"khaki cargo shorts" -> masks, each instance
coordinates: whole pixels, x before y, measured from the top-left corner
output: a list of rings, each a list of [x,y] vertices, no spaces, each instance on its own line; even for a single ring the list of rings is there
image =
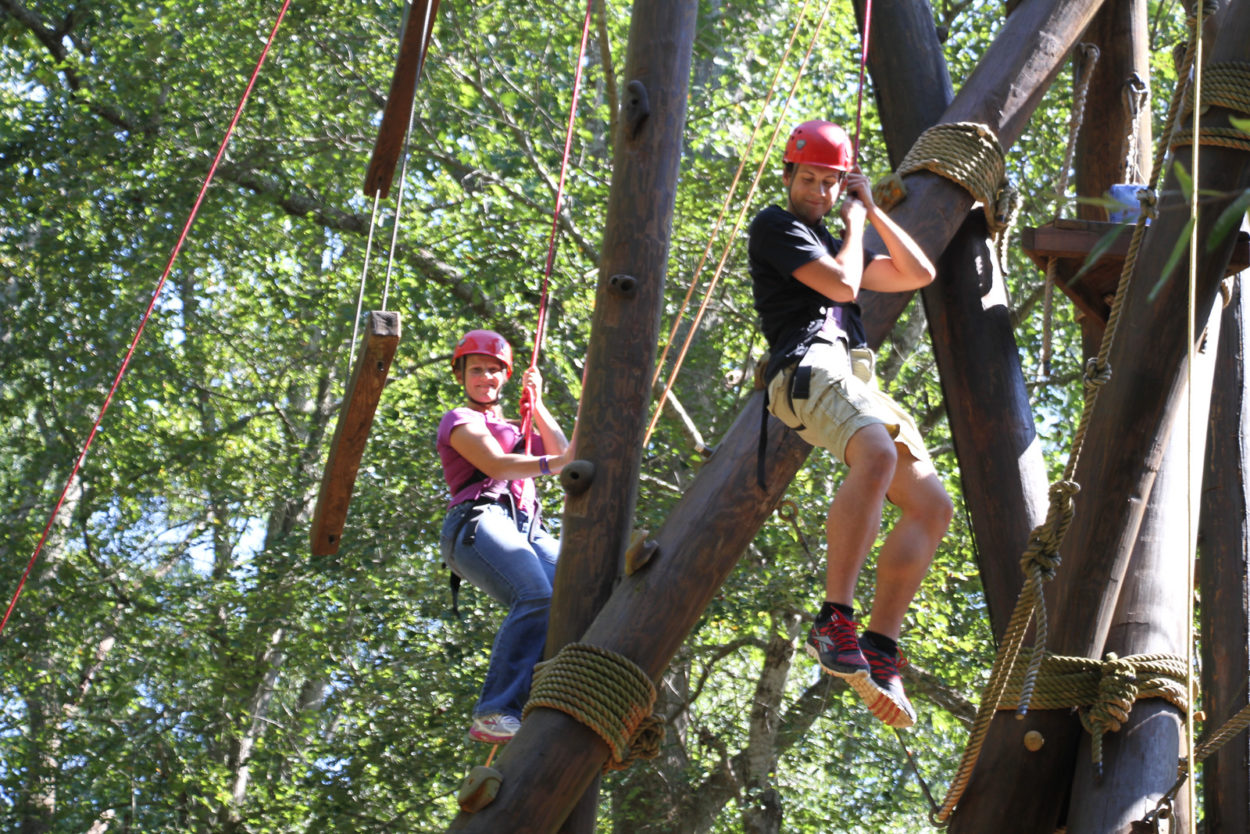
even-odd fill
[[[875,356],[871,350],[859,348],[848,351],[844,341],[834,344],[814,343],[803,360],[784,369],[773,377],[768,388],[769,411],[812,445],[828,449],[844,462],[846,445],[855,433],[867,425],[883,424],[896,442],[905,446],[918,461],[930,460],[924,442],[915,421],[900,405],[878,389],[874,374]],[[796,372],[800,366],[810,367],[809,397],[791,397],[791,385]]]

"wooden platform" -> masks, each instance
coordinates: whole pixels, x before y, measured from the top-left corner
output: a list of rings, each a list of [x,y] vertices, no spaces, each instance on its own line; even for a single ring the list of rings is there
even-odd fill
[[[1056,284],[1082,312],[1105,325],[1132,237],[1133,225],[1094,221],[1061,219],[1040,227],[1021,229],[1022,248],[1041,270],[1045,271],[1049,257],[1057,257]],[[1226,274],[1231,275],[1250,267],[1250,235],[1240,231]],[[1090,254],[1103,245],[1104,238],[1110,242],[1084,274],[1078,275]]]

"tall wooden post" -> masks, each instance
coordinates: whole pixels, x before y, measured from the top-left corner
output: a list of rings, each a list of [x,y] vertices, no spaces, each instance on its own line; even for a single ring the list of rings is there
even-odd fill
[[[1026,0],[1017,7],[942,116],[939,122],[975,122],[987,125],[996,133],[1004,149],[1008,149],[1020,136],[1028,120],[1061,67],[1065,56],[1099,7],[1102,0]],[[923,170],[904,177],[909,196],[890,214],[935,261],[964,220],[975,200],[963,187],[935,174]],[[860,299],[870,343],[880,344],[910,299],[911,293],[886,294],[863,292]],[[880,239],[870,232],[867,242],[870,247],[881,248]]]
[[[1032,529],[1043,519],[1046,507],[1046,475],[1006,303],[1005,287],[987,243],[988,232],[983,213],[976,211],[965,222],[937,261],[938,279],[922,293],[955,448],[960,459],[964,501],[969,509],[992,626],[995,635],[1003,633],[1021,583],[1019,559]],[[929,4],[897,1],[875,4],[868,58],[892,164],[895,168],[922,132],[939,120],[954,96]],[[862,19],[862,0],[856,5]]]
[[[1105,648],[1119,656],[1165,654],[1184,657],[1191,636],[1186,614],[1191,585],[1188,563],[1196,542],[1207,420],[1221,319],[1217,310],[1208,318],[1206,334],[1196,351],[1192,373],[1170,426],[1167,447],[1149,498]],[[1104,739],[1103,779],[1097,780],[1090,757],[1090,737],[1082,735],[1073,779],[1068,826],[1071,831],[1124,831],[1155,808],[1155,801],[1175,783],[1177,762],[1186,752],[1186,720],[1182,711],[1161,699],[1138,701],[1124,727]],[[1177,797],[1174,812],[1182,830],[1189,830],[1190,810],[1185,793]]]
[[[1087,488],[1078,498],[1075,518],[1061,550],[1063,563],[1053,588],[1048,591],[1053,653],[1068,656],[1100,657],[1147,499],[1162,457],[1167,435],[1159,431],[1174,408],[1186,373],[1186,284],[1182,268],[1151,295],[1164,264],[1189,215],[1174,174],[1163,185],[1160,216],[1146,236],[1110,359],[1113,375],[1100,394],[1075,479]],[[952,831],[980,832],[1011,824],[1016,831],[1054,831],[1081,729],[1066,711],[1032,712],[1024,722],[1002,714],[995,719],[961,807],[952,816]],[[1250,155],[1220,148],[1203,149],[1198,188],[1224,194],[1250,185]],[[1199,321],[1205,321],[1234,244],[1231,237],[1211,252],[1204,246],[1199,254],[1195,312]],[[1250,44],[1250,4],[1237,4],[1226,15],[1212,53],[1212,61],[1244,60]],[[1228,203],[1228,198],[1213,198],[1200,207],[1199,229],[1208,229]],[[1042,731],[1047,743],[1039,752],[1022,753],[1019,741],[1025,730]],[[1202,120],[1208,125],[1227,124],[1228,112],[1212,107]],[[1189,155],[1180,153],[1178,163],[1188,169]]]
[[[1207,728],[1217,728],[1250,702],[1246,682],[1250,674],[1250,626],[1245,608],[1250,594],[1250,494],[1246,480],[1250,470],[1250,375],[1247,371],[1248,356],[1246,327],[1250,317],[1250,292],[1234,284],[1221,326],[1208,444],[1207,469],[1200,526],[1201,560],[1199,568],[1202,633],[1202,687]],[[1204,815],[1207,831],[1250,831],[1250,736],[1242,734],[1229,741],[1203,764]]]
[[[577,432],[577,456],[595,467],[580,480],[585,490],[567,497],[547,647],[547,656],[580,637],[616,581],[633,520],[641,458],[641,446],[650,399],[649,378],[655,359],[684,122],[697,4],[691,0],[640,0],[633,7],[623,96],[614,150],[614,168]],[[483,832],[549,832],[560,826],[580,797],[594,784],[608,747],[594,732],[562,712],[541,708],[532,712],[497,762],[503,783],[495,802],[475,814],[461,814],[451,826],[456,830]],[[593,822],[596,790],[578,812],[577,828]]]
[[[1139,118],[1134,122],[1126,100],[1140,84],[1147,88],[1150,82],[1148,25],[1149,17],[1146,0],[1107,0],[1083,37],[1099,48],[1100,55],[1089,84],[1085,109],[1086,117],[1077,143],[1075,161],[1075,191],[1079,196],[1102,197],[1113,184],[1128,182],[1129,168],[1137,168],[1142,179],[1149,176],[1153,148],[1149,100],[1142,101]],[[1074,212],[1082,219],[1104,221],[1109,218],[1106,209],[1098,205],[1078,204]]]

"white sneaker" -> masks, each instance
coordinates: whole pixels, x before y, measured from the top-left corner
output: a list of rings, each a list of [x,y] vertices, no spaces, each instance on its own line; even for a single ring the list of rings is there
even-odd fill
[[[494,744],[503,744],[509,742],[520,728],[522,721],[511,715],[500,713],[494,713],[475,717],[468,734],[470,739],[479,742]]]

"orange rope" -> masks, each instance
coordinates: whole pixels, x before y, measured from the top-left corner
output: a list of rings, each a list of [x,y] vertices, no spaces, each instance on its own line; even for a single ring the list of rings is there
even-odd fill
[[[811,55],[834,0],[826,0],[800,67],[790,88],[785,102],[778,117],[765,152],[757,169],[730,235],[730,239],[723,249],[715,271],[704,294],[702,302],[697,312],[654,411],[643,440],[644,448],[649,441],[658,422],[659,416],[677,377],[694,336],[698,329],[711,297],[717,285],[746,213],[750,206],[781,127],[798,85],[802,78]],[[686,306],[684,302],[670,334],[670,344],[685,312]],[[687,303],[697,282],[699,271],[705,262],[701,260],[686,297]],[[732,197],[732,193],[738,181],[736,177],[722,209],[722,216]],[[654,383],[658,378],[663,362],[668,350],[667,345],[657,367]],[[704,259],[712,246],[710,239],[704,254]],[[773,90],[771,86],[764,107],[770,99]],[[798,23],[793,33],[797,35]],[[763,107],[761,107],[761,121],[763,117]],[[751,142],[756,138],[753,131]],[[786,55],[791,47],[788,43]],[[791,43],[795,39],[792,34]],[[743,155],[745,164],[745,150]],[[740,165],[739,175],[742,169]]]

